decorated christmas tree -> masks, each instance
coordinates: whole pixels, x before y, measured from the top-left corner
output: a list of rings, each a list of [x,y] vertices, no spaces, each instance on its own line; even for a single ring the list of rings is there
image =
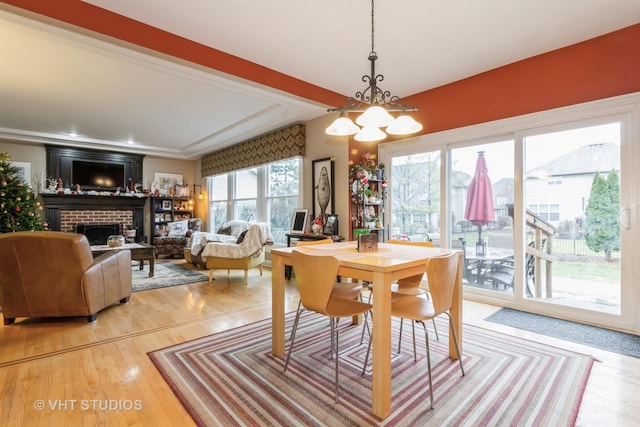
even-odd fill
[[[42,219],[41,215],[42,207],[30,185],[24,182],[18,173],[18,168],[11,165],[9,153],[4,152],[0,152],[0,233],[19,231],[46,230],[48,229],[47,223]]]

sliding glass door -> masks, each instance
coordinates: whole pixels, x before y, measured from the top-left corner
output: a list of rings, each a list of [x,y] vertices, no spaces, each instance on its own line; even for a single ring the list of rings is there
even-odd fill
[[[620,313],[622,243],[622,232],[619,216],[621,209],[621,188],[629,174],[621,174],[621,122],[616,120],[610,123],[594,125],[582,124],[566,125],[563,130],[523,135],[525,162],[524,189],[527,247],[527,285],[533,291],[526,297],[550,303],[616,314]]]
[[[514,249],[513,226],[514,180],[514,140],[493,142],[476,144],[448,150],[451,161],[449,177],[449,200],[451,224],[449,236],[451,246],[465,249],[464,284],[469,287],[510,294],[514,293]]]
[[[586,107],[575,107],[430,135],[381,145],[379,149],[380,162],[388,163],[390,235],[405,240],[432,240],[436,245],[465,249],[464,286],[465,297],[544,314],[622,329],[640,331],[640,315],[636,314],[640,298],[640,289],[633,284],[640,273],[640,263],[633,262],[639,251],[631,243],[640,238],[636,225],[639,219],[633,210],[639,203],[640,171],[632,160],[640,157],[640,144],[633,144],[640,133],[640,95],[632,101],[602,101]]]
[[[399,240],[412,241],[431,241],[439,245],[440,241],[441,171],[440,151],[432,151],[413,155],[402,155],[392,158],[390,164],[394,178],[389,193],[393,196],[389,199],[391,204],[390,231],[390,238]]]

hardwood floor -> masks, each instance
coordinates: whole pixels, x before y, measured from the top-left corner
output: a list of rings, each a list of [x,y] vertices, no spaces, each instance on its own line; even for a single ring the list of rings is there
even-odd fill
[[[0,394],[2,402],[0,426],[136,425],[141,426],[190,426],[194,423],[147,356],[147,352],[269,317],[271,303],[270,270],[265,269],[262,278],[255,269],[250,271],[249,286],[243,285],[243,272],[232,272],[228,279],[224,272],[215,273],[216,281],[134,293],[128,304],[113,306],[99,313],[96,323],[87,323],[84,318],[54,319],[18,319],[15,325],[0,327]],[[464,322],[592,355],[596,358],[579,413],[577,425],[584,426],[640,426],[640,360],[483,321],[485,317],[499,308],[465,300],[463,309]],[[287,290],[287,310],[295,310],[298,301],[295,285],[290,284]]]

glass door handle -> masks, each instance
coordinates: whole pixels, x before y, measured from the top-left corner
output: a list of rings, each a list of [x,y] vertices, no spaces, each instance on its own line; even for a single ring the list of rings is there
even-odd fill
[[[622,227],[627,230],[630,228],[629,217],[629,208],[623,208],[619,210],[618,219],[621,226]]]

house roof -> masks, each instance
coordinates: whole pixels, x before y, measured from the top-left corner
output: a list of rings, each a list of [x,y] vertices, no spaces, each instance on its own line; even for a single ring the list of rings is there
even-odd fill
[[[605,174],[612,170],[620,170],[620,147],[612,143],[602,143],[592,144],[583,146],[527,172],[527,176],[564,176],[584,174],[593,174],[597,172]]]

